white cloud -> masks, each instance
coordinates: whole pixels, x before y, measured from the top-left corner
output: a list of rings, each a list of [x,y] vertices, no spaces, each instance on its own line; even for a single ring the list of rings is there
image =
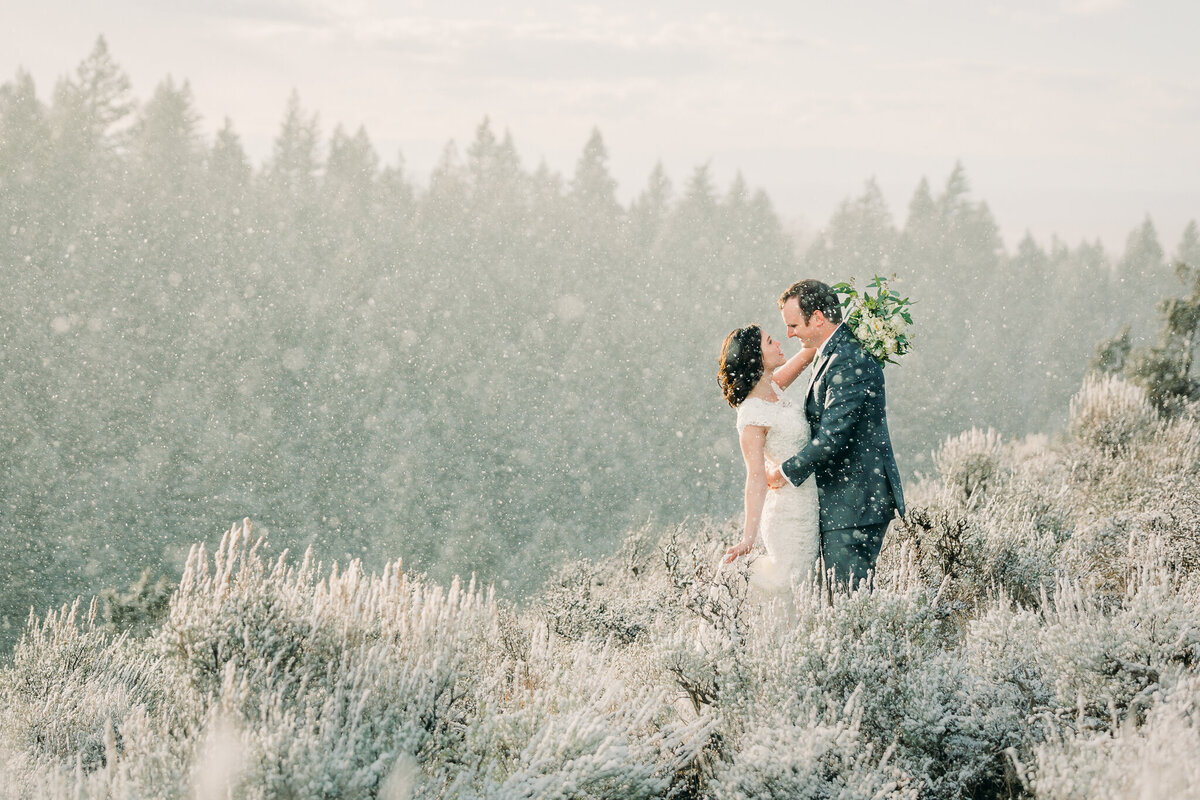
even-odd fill
[[[1087,16],[1110,13],[1118,10],[1127,6],[1127,0],[1064,0],[1061,4],[1062,11],[1070,15]]]
[[[1070,18],[1087,17],[1098,17],[1116,12],[1127,7],[1129,0],[1062,0],[1053,5],[1042,0],[1031,2],[1027,0],[1005,0],[988,6],[988,13],[995,18],[1005,20],[1022,28],[1037,30],[1047,30],[1062,25]]]
[[[279,45],[302,42],[371,49],[406,62],[446,70],[449,75],[468,74],[488,80],[507,77],[530,81],[560,82],[570,80],[620,82],[634,77],[673,79],[713,72],[721,63],[752,60],[765,51],[803,48],[803,39],[784,28],[751,27],[728,15],[708,14],[682,21],[668,21],[649,27],[621,15],[607,15],[592,9],[574,20],[519,20],[481,17],[467,18],[408,15],[376,16],[364,2],[355,6],[327,4],[305,16],[282,20],[238,17],[229,24],[237,37],[259,43],[275,40]]]

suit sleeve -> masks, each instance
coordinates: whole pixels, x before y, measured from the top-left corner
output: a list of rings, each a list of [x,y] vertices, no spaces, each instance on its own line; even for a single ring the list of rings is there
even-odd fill
[[[799,453],[783,463],[780,468],[789,482],[797,486],[813,474],[818,465],[827,464],[848,449],[853,433],[857,427],[874,380],[871,370],[860,362],[848,361],[826,378],[828,385],[825,409],[822,414],[820,423],[811,440]]]

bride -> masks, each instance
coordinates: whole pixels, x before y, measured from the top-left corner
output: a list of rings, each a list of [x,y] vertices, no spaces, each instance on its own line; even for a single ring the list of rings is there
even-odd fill
[[[766,552],[751,561],[750,587],[759,597],[790,596],[791,582],[806,579],[816,567],[820,547],[818,493],[813,476],[798,487],[787,485],[775,491],[768,491],[766,461],[779,464],[801,450],[811,436],[802,401],[793,402],[783,392],[815,358],[816,348],[804,348],[789,360],[785,358],[779,344],[756,324],[733,330],[723,342],[718,379],[726,400],[737,410],[737,425],[746,472],[743,540],[726,551],[723,564],[750,553],[760,535]]]

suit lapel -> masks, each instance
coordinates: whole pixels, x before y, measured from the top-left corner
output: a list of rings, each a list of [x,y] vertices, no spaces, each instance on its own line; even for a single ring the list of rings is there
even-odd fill
[[[843,329],[839,327],[831,336],[827,341],[823,352],[819,360],[813,363],[812,376],[806,394],[811,394],[831,362],[836,356],[836,352],[837,340]]]
[[[818,373],[822,370],[826,363],[826,360],[823,355],[822,357],[813,363],[808,386],[806,390],[806,396],[811,394],[817,382]]]
[[[813,373],[813,377],[809,387],[809,395],[814,397],[817,388],[824,375],[832,361],[836,356],[835,352],[824,356]]]

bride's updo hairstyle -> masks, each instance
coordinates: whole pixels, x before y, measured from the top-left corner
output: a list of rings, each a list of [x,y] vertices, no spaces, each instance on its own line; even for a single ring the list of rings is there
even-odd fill
[[[761,378],[764,372],[764,365],[762,351],[762,331],[758,325],[753,324],[733,331],[724,339],[719,365],[718,382],[728,403],[735,408],[741,404]]]

